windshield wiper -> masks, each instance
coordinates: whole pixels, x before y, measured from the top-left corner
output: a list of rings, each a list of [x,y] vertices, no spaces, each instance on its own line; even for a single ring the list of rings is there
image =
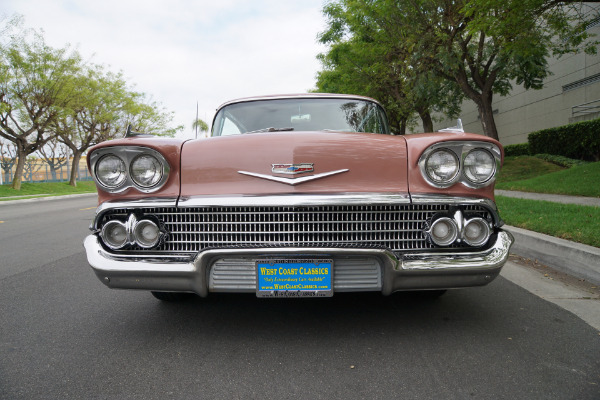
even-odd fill
[[[270,132],[277,132],[288,131],[292,131],[295,129],[292,127],[288,127],[278,128],[271,127],[267,128],[264,128],[262,129],[245,132],[245,134],[250,133]]]

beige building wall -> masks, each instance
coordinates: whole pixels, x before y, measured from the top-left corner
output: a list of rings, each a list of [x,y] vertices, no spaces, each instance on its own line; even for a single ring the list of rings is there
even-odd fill
[[[513,85],[513,89],[507,97],[496,96],[493,102],[496,123],[500,140],[503,145],[525,143],[529,133],[543,129],[559,126],[588,119],[600,118],[600,54],[591,56],[583,53],[566,55],[560,58],[549,60],[551,75],[544,82],[544,87],[539,90],[526,90],[521,86]],[[475,103],[469,100],[462,104],[461,118],[465,132],[483,133],[483,131]],[[444,120],[433,125],[435,130],[457,125],[455,121]],[[597,35],[596,39],[600,39],[600,21],[588,30]],[[586,103],[592,103],[581,107],[576,107]]]

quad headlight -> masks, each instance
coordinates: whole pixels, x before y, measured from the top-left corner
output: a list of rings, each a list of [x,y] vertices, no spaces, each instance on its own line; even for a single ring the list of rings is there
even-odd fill
[[[431,153],[425,160],[425,171],[429,179],[439,185],[445,186],[454,182],[458,176],[459,170],[459,160],[455,153],[450,150],[444,149],[440,149]]]
[[[143,249],[151,249],[156,247],[162,243],[168,234],[162,222],[157,218],[153,216],[143,216],[143,219],[139,219],[135,214],[131,213],[126,220],[110,220],[103,225],[99,232],[100,237],[106,246],[113,250],[119,250],[131,246],[138,246]]]
[[[131,177],[134,183],[143,188],[150,188],[156,186],[160,181],[164,170],[163,165],[155,156],[148,154],[140,154],[131,162]]]
[[[122,159],[112,154],[107,154],[99,159],[95,169],[95,175],[100,184],[109,189],[117,188],[123,184],[127,176],[126,171],[126,165]]]
[[[486,142],[468,142],[459,141],[439,143],[430,147],[421,155],[418,163],[423,176],[430,185],[439,188],[447,188],[458,182],[472,188],[484,187],[492,183],[500,164],[501,156],[500,150],[495,144]]]
[[[149,148],[134,146],[120,146],[118,147],[107,147],[94,151],[90,156],[91,169],[96,182],[105,190],[111,192],[120,192],[132,187],[146,193],[157,191],[166,183],[170,169],[169,165],[164,157],[157,151]]]
[[[482,184],[488,181],[494,176],[496,169],[496,163],[494,158],[490,152],[484,149],[473,149],[468,153],[464,159],[464,174],[469,181],[476,184]]]
[[[426,223],[424,230],[426,237],[434,244],[439,247],[447,247],[457,243],[463,242],[472,247],[482,247],[487,243],[493,232],[492,224],[482,217],[465,215],[459,210],[451,214],[447,213],[438,214]]]

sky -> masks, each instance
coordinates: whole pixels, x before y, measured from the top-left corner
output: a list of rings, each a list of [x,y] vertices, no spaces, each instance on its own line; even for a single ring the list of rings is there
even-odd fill
[[[303,93],[315,87],[316,74],[321,67],[316,55],[326,50],[317,41],[317,34],[325,29],[325,20],[322,11],[325,0],[284,1],[280,0],[71,0],[2,0],[0,18],[19,14],[23,16],[25,27],[43,31],[48,45],[59,48],[68,44],[77,48],[82,55],[93,63],[106,65],[113,72],[121,71],[131,85],[175,113],[174,125],[185,125],[184,131],[177,137],[191,138],[195,136],[191,126],[196,116],[196,104],[198,103],[199,117],[210,125],[216,108],[226,101],[242,97],[273,94]]]

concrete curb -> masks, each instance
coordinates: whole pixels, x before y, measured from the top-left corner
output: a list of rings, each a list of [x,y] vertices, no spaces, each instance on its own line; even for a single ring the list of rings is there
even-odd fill
[[[64,199],[68,198],[92,196],[97,196],[96,192],[91,193],[87,193],[67,195],[60,196],[38,197],[28,198],[26,199],[22,198],[18,200],[14,200],[0,201],[0,207],[4,205],[17,204],[32,202],[47,201]]]
[[[511,248],[511,252],[523,257],[531,259],[536,259],[543,264],[576,277],[596,284],[600,284],[600,248],[581,244],[565,240],[515,227],[505,225],[503,229],[511,233],[515,238],[515,242]]]

